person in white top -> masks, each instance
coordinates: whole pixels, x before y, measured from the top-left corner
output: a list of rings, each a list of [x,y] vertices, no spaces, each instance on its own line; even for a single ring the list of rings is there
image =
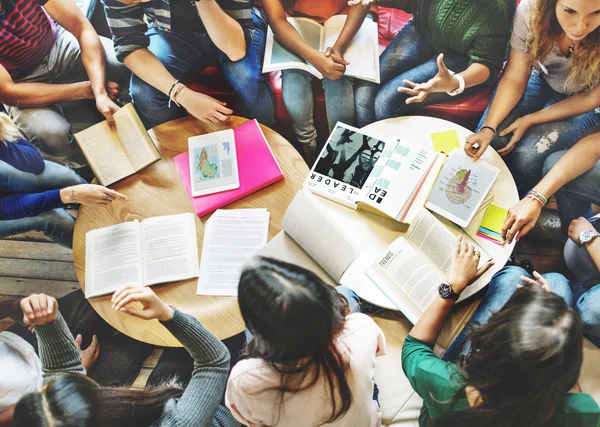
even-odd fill
[[[329,286],[313,273],[301,267],[269,258],[257,257],[243,269],[239,283],[238,298],[242,315],[248,328],[248,339],[244,351],[246,358],[234,365],[228,382],[225,399],[227,406],[238,421],[251,427],[260,426],[360,426],[377,427],[381,425],[381,413],[376,398],[376,387],[373,380],[376,356],[385,354],[386,346],[384,334],[371,318],[359,312],[358,297],[350,289],[342,287],[334,288]]]

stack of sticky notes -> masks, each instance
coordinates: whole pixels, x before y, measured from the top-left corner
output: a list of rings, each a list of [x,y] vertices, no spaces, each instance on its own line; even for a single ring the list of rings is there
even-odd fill
[[[441,153],[449,154],[455,149],[461,146],[457,130],[448,130],[448,131],[433,133],[431,135],[434,151]]]
[[[502,227],[508,212],[507,210],[493,204],[490,204],[485,213],[482,221],[478,230],[477,235],[499,245],[504,245],[504,240],[502,237]]]

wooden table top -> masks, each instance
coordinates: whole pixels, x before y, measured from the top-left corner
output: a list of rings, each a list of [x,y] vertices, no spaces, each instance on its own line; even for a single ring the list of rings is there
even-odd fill
[[[236,127],[248,120],[240,117],[231,117],[228,122],[206,125],[191,116],[157,126],[149,132],[162,156],[161,160],[140,172],[116,184],[112,188],[128,196],[128,201],[115,201],[107,208],[80,207],[74,231],[73,254],[76,273],[81,287],[85,290],[85,236],[88,231],[128,221],[156,216],[193,212],[194,211],[172,158],[187,150],[188,137]],[[266,138],[286,178],[227,206],[232,209],[247,208],[267,208],[270,212],[269,239],[281,231],[281,221],[288,206],[309,172],[307,165],[293,146],[283,137],[267,127],[261,125]],[[196,295],[197,278],[151,287],[163,301],[197,318],[221,340],[245,330],[236,297],[204,296]],[[116,329],[135,339],[155,345],[174,347],[182,346],[178,340],[163,326],[157,321],[146,321],[112,310],[109,295],[90,299],[90,303],[100,316]],[[196,219],[198,251],[200,257],[203,243],[204,224],[210,215]]]

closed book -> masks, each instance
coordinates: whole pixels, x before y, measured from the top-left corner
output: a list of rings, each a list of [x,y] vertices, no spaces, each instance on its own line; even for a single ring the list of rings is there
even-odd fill
[[[192,197],[189,161],[189,152],[187,151],[175,157],[174,161],[191,202],[197,215],[201,217],[259,190],[284,178],[283,173],[275,158],[257,121],[251,120],[239,126],[234,129],[239,175],[239,188],[196,197]]]

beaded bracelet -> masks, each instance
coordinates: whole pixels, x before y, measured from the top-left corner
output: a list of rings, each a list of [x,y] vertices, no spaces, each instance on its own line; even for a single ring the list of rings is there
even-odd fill
[[[530,190],[527,194],[531,194],[539,198],[543,203],[545,206],[548,202],[548,199],[540,192],[534,190]]]
[[[71,187],[71,191],[72,201],[74,203],[79,203],[77,199],[77,197],[75,191],[73,187]]]

